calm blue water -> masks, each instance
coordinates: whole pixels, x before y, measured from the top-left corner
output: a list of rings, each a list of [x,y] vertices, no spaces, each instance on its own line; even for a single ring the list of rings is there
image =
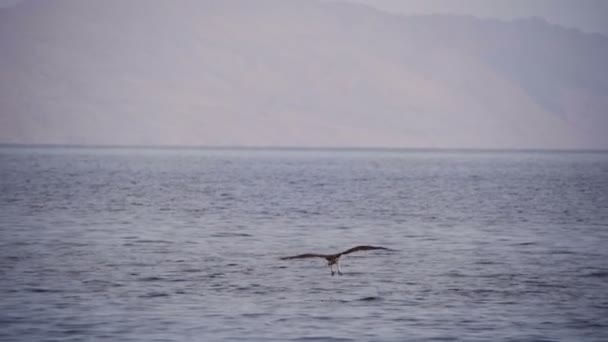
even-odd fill
[[[0,341],[220,341],[607,341],[608,335],[608,153],[516,153],[377,151],[315,151],[9,148],[0,148]],[[332,276],[322,259],[279,261],[280,256],[309,252],[332,253],[360,244],[388,246],[396,252],[369,251],[346,256],[342,262],[343,276]]]

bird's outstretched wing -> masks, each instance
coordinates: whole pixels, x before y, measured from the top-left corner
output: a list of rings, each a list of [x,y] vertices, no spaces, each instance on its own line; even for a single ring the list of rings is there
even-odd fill
[[[391,249],[384,247],[375,246],[367,245],[360,245],[362,246],[357,246],[349,249],[343,252],[339,253],[339,255],[342,255],[352,253],[357,251],[374,250],[391,250]]]
[[[296,256],[281,257],[280,260],[287,260],[305,258],[315,258],[313,257],[326,258],[327,256],[328,255],[309,253],[305,253],[307,254],[294,255]]]

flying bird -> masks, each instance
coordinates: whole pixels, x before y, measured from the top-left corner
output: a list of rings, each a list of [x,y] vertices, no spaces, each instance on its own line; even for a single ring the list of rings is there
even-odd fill
[[[343,274],[340,268],[340,263],[339,261],[341,256],[347,254],[359,251],[372,250],[392,250],[385,247],[381,247],[366,245],[361,245],[349,249],[340,253],[332,254],[321,254],[309,253],[292,256],[285,257],[279,258],[282,260],[286,260],[308,258],[313,258],[317,257],[326,259],[328,263],[332,276],[336,273],[334,270],[334,266],[336,267],[338,276]]]

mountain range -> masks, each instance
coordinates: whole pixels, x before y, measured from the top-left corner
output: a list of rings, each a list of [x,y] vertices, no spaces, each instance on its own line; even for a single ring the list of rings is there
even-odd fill
[[[608,37],[553,25],[539,18],[504,21],[450,15],[398,16],[361,5],[317,0],[103,0],[27,0],[0,11],[0,143],[21,144],[240,146],[360,147],[546,149],[608,149]]]

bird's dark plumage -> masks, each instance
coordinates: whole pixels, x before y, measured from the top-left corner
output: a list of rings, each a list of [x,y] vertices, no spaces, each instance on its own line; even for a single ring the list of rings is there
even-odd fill
[[[306,254],[302,254],[293,256],[283,257],[279,259],[283,260],[287,260],[303,258],[311,258],[316,257],[325,258],[330,255],[328,255],[308,253]]]
[[[339,254],[342,255],[343,255],[351,253],[358,251],[371,250],[390,250],[389,248],[376,246],[364,245],[360,245],[362,246],[357,246],[349,249]]]
[[[282,260],[287,260],[307,258],[313,258],[317,257],[326,259],[330,268],[332,276],[334,274],[333,266],[336,265],[338,274],[342,275],[342,273],[339,267],[339,258],[343,255],[359,251],[374,250],[390,250],[389,248],[376,246],[366,245],[360,245],[339,253],[333,254],[323,254],[309,253],[291,256],[279,258]]]

